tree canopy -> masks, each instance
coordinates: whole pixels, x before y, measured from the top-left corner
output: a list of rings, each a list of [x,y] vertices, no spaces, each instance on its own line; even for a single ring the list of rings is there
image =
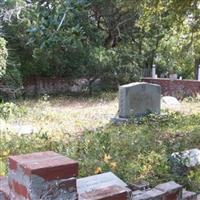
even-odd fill
[[[200,0],[140,0],[69,0],[56,0],[52,1],[38,0],[1,0],[1,31],[3,36],[7,41],[8,55],[7,69],[23,77],[28,77],[33,75],[46,76],[59,76],[69,78],[76,78],[83,77],[88,78],[91,82],[98,78],[121,83],[132,81],[139,78],[143,69],[150,69],[153,64],[157,64],[158,74],[175,71],[184,78],[194,78],[195,74],[195,70],[200,63],[200,20],[199,16],[200,12]]]

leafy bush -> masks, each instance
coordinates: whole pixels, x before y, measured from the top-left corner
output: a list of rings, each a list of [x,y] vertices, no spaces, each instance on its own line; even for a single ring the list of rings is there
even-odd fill
[[[11,89],[16,90],[18,90],[20,93],[20,88],[22,88],[22,77],[20,72],[18,68],[14,63],[9,63],[13,65],[7,65],[6,72],[2,78],[3,81],[5,85]]]
[[[1,134],[1,160],[4,164],[8,155],[34,152],[41,151],[52,150],[75,159],[79,161],[80,167],[79,176],[86,176],[108,171],[112,171],[125,181],[131,183],[143,179],[149,181],[152,186],[165,181],[174,180],[184,185],[189,189],[196,191],[200,191],[200,179],[199,181],[200,168],[188,169],[183,176],[173,173],[170,166],[169,159],[170,155],[174,152],[192,148],[200,148],[200,135],[199,133],[200,127],[199,123],[200,119],[200,115],[183,116],[177,113],[173,113],[162,117],[152,115],[143,119],[141,123],[125,124],[121,126],[115,126],[111,125],[95,131],[87,131],[81,136],[73,136],[69,134],[63,134],[58,137],[42,132],[37,134],[20,136],[10,133]],[[1,169],[1,174],[7,173],[5,169]]]
[[[17,104],[6,102],[8,103],[1,103],[0,106],[0,119],[8,120],[11,116],[18,116],[18,117],[22,115],[23,114],[23,110],[16,105]]]

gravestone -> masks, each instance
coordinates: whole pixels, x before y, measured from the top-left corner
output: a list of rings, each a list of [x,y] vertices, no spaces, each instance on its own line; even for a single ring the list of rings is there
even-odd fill
[[[144,115],[148,113],[155,113],[160,114],[161,100],[161,88],[159,85],[142,82],[135,82],[137,83],[132,83],[125,85],[120,86],[119,89],[119,117],[122,118],[128,118],[132,116],[140,116]]]
[[[163,96],[161,99],[161,105],[162,109],[169,109],[169,110],[171,109],[179,111],[181,108],[181,104],[177,99],[177,98],[170,96]]]
[[[180,103],[177,99],[177,98],[170,96],[163,96],[161,100],[162,102],[168,106],[180,106]]]

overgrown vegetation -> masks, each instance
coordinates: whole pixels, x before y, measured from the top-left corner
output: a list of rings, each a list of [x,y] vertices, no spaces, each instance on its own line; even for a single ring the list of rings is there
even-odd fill
[[[0,5],[0,81],[4,83],[1,96],[16,96],[16,88],[21,89],[23,79],[33,76],[43,76],[48,77],[57,76],[69,79],[86,78],[89,82],[88,87],[100,79],[105,83],[106,89],[111,86],[134,81],[139,79],[144,69],[150,71],[153,64],[157,65],[157,75],[167,76],[171,73],[176,73],[184,78],[194,78],[200,63],[200,0],[194,0],[107,0],[56,0],[50,1],[42,0],[1,0]],[[38,151],[53,150],[78,160],[80,164],[80,176],[93,174],[111,170],[128,182],[144,179],[150,182],[152,186],[160,182],[173,179],[184,185],[190,190],[200,191],[200,168],[187,169],[181,176],[172,172],[169,161],[169,157],[172,152],[193,148],[200,148],[200,115],[199,96],[195,99],[188,98],[183,104],[183,113],[169,113],[163,116],[150,116],[128,125],[114,126],[109,123],[110,118],[117,113],[117,106],[116,93],[111,102],[109,98],[96,98],[90,99],[82,97],[82,102],[76,101],[68,96],[51,101],[47,95],[42,98],[35,100],[19,101],[15,103],[0,103],[0,139],[1,143],[0,154],[0,174],[7,173],[6,160],[9,155]],[[18,129],[21,124],[29,124],[35,128],[34,134],[20,135]],[[185,112],[187,105],[192,106]]]
[[[141,179],[149,181],[152,186],[165,181],[174,180],[194,191],[200,191],[200,168],[198,167],[187,170],[182,174],[176,174],[171,170],[169,158],[171,153],[193,148],[200,148],[200,113],[186,115],[174,112],[159,116],[151,115],[142,119],[139,123],[134,119],[135,123],[119,126],[115,126],[108,123],[111,115],[116,113],[117,109],[116,94],[108,95],[107,96],[89,99],[87,98],[76,99],[68,97],[61,97],[54,99],[46,96],[37,100],[18,102],[15,105],[6,103],[0,108],[5,108],[2,113],[8,113],[0,116],[6,119],[7,123],[20,122],[26,122],[31,123],[38,128],[38,133],[22,135],[15,133],[9,129],[2,131],[0,135],[1,146],[0,151],[0,171],[1,175],[7,173],[6,160],[9,155],[41,151],[52,150],[75,159],[79,161],[80,167],[80,176],[85,176],[108,171],[112,171],[124,180],[131,183]],[[189,103],[185,102],[184,106],[188,105],[197,107],[199,104],[198,98],[193,100]],[[104,120],[106,116],[110,116],[108,120]],[[4,120],[1,119],[2,125]],[[89,129],[84,131],[84,128]]]
[[[7,46],[9,51],[7,71],[14,83],[21,84],[21,78],[26,78],[33,75],[40,76],[60,76],[72,79],[82,77],[89,79],[89,85],[99,78],[114,84],[130,82],[139,79],[143,69],[151,70],[152,64],[156,64],[158,69],[157,73],[165,75],[176,72],[184,78],[194,78],[199,63],[199,51],[200,47],[199,40],[199,1],[193,0],[185,0],[180,3],[176,0],[164,1],[166,0],[140,0],[142,1],[132,0],[88,0],[78,1],[74,0],[68,1],[62,0],[46,1],[34,0],[30,1],[20,0],[3,0],[0,4],[0,10],[1,28],[0,33],[8,42]]]

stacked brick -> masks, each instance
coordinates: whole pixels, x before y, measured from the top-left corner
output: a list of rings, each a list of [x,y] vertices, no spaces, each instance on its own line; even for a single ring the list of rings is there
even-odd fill
[[[197,195],[196,193],[183,190],[182,186],[172,181],[170,182],[164,183],[159,185],[152,189],[138,190],[134,191],[132,194],[132,199],[135,200],[197,200]],[[140,187],[139,185],[138,189]]]
[[[163,95],[167,96],[168,95],[173,96],[179,98],[181,98],[187,96],[194,96],[199,93],[200,93],[200,81],[194,80],[179,80],[161,79],[162,78],[156,79],[148,78],[144,78],[143,81],[150,83],[157,84],[161,86],[161,90]]]
[[[52,152],[44,152],[40,153],[36,153],[24,155],[17,156],[13,156],[9,157],[9,172],[8,176],[7,185],[5,178],[3,182],[5,186],[0,190],[3,196],[0,200],[4,200],[8,199],[13,200],[28,200],[51,199],[70,199],[74,200],[78,199],[77,195],[76,182],[76,178],[75,178],[78,174],[78,162],[74,161],[56,153]]]
[[[9,170],[8,177],[0,177],[0,200],[146,200],[200,200],[195,193],[184,191],[182,187],[174,182],[170,182],[159,185],[150,190],[148,184],[136,184],[132,187],[129,186],[112,173],[110,172],[98,175],[77,179],[78,171],[78,163],[75,161],[53,152],[39,152],[41,153],[36,153],[9,157]]]

